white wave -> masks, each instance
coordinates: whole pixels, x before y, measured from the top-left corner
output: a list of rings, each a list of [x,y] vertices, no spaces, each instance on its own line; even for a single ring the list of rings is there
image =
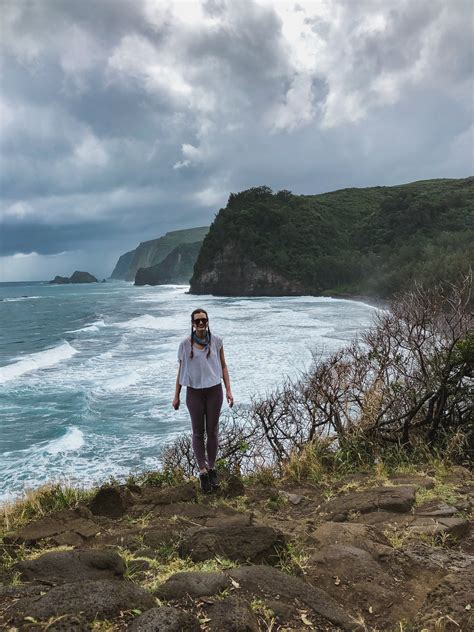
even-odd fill
[[[90,332],[96,332],[100,330],[100,328],[106,327],[107,326],[103,319],[100,319],[96,321],[76,330],[70,330],[65,333],[69,333]]]
[[[170,330],[179,330],[184,326],[187,331],[187,326],[189,318],[186,314],[181,315],[156,317],[149,314],[145,314],[122,323],[117,323],[116,327],[128,329],[139,329]]]
[[[46,297],[38,296],[24,296],[20,297],[9,297],[1,299],[0,300],[0,301],[7,302],[14,302],[28,300],[39,299],[44,298]]]
[[[56,347],[31,354],[14,363],[0,367],[0,384],[4,383],[28,373],[51,367],[74,356],[78,351],[71,346],[67,341],[66,341]]]
[[[75,426],[72,426],[67,429],[64,435],[56,439],[52,440],[44,447],[44,451],[52,455],[56,455],[64,452],[68,452],[78,450],[84,445],[85,441],[83,432]]]

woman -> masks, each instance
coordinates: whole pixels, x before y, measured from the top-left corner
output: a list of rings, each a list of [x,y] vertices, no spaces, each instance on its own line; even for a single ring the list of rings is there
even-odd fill
[[[219,486],[215,465],[218,445],[218,425],[223,399],[221,379],[225,382],[227,402],[231,408],[234,404],[227,367],[224,354],[222,337],[211,334],[207,312],[202,309],[195,309],[191,315],[191,335],[180,343],[178,354],[179,368],[176,383],[175,395],[172,405],[176,411],[180,404],[180,394],[182,386],[187,386],[186,402],[191,418],[193,435],[192,440],[193,450],[199,469],[200,487],[204,494]],[[204,432],[208,436],[205,447]]]

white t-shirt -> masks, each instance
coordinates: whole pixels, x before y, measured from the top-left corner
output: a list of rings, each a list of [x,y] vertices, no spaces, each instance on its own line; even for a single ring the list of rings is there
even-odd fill
[[[221,360],[220,359],[220,350],[224,344],[222,338],[214,334],[211,334],[210,354],[207,358],[207,349],[199,349],[194,343],[193,348],[193,358],[190,358],[191,348],[191,340],[189,336],[180,343],[178,353],[178,359],[181,363],[179,382],[182,386],[189,386],[193,388],[208,388],[216,385],[220,383],[223,377]]]

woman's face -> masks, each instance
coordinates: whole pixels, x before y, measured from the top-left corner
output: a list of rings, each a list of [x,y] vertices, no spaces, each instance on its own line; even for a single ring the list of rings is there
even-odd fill
[[[193,326],[196,332],[199,337],[204,337],[206,330],[208,322],[206,314],[203,312],[197,312],[193,317]]]

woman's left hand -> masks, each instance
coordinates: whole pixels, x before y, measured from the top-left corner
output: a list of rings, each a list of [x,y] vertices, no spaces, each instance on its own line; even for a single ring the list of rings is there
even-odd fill
[[[232,394],[230,390],[229,390],[227,391],[226,392],[226,396],[229,407],[232,408],[234,404],[234,399]]]

